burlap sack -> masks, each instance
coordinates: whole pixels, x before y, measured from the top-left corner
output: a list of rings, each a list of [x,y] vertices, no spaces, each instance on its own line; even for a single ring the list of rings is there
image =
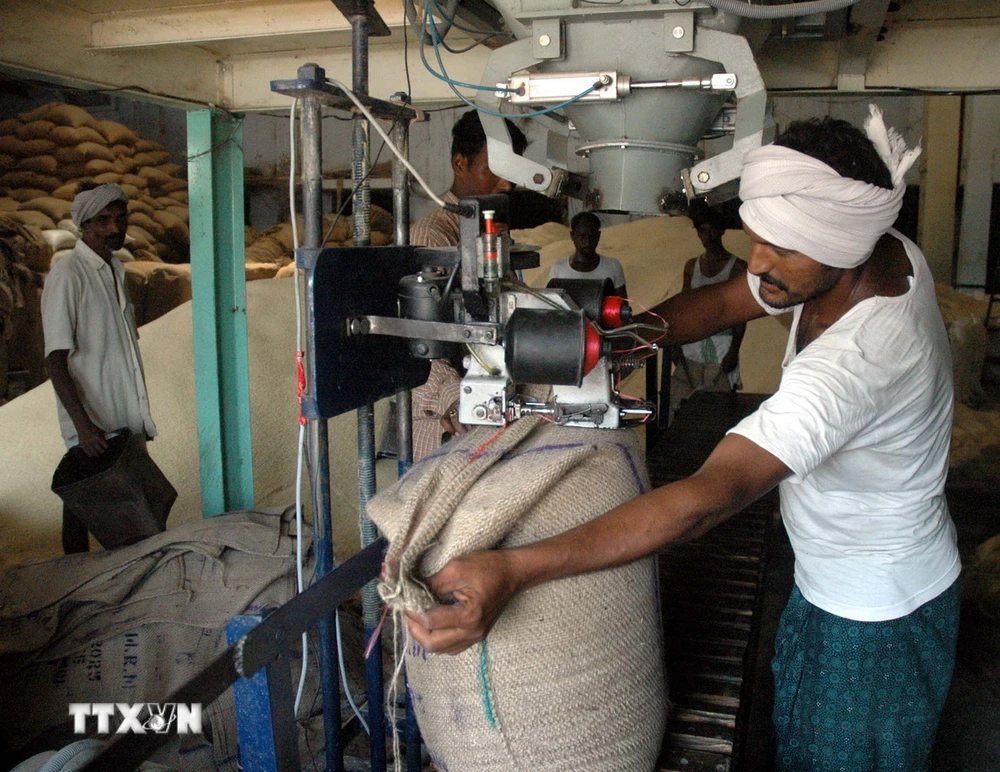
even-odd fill
[[[127,145],[130,149],[135,143],[138,137],[132,130],[121,124],[111,120],[99,120],[98,125],[101,133],[109,145]]]
[[[47,155],[40,155],[28,158],[24,158],[16,163],[15,169],[34,172],[45,175],[55,175],[59,167],[59,163],[55,156]]]
[[[74,182],[65,184],[52,191],[52,197],[61,199],[72,202],[77,192],[78,192],[79,184]]]
[[[277,607],[295,595],[295,529],[274,512],[242,512],[186,523],[129,548],[59,558],[15,567],[0,575],[0,681],[0,747],[9,752],[21,748],[46,731],[66,723],[69,702],[161,702],[226,648],[225,626],[234,615]],[[235,725],[225,727],[206,726],[206,738],[191,736],[200,742],[224,729],[230,740],[213,761],[169,765],[172,770],[232,769],[222,762],[236,757]],[[310,533],[304,529],[304,547],[308,556]]]
[[[117,173],[115,167],[114,161],[98,158],[92,158],[84,163],[84,169],[87,176],[93,176],[110,172]]]
[[[166,195],[179,191],[187,191],[188,187],[187,181],[183,179],[168,179],[165,181],[158,181],[156,184],[157,190]]]
[[[406,647],[407,676],[420,728],[437,767],[453,772],[492,771],[639,772],[655,768],[667,714],[655,559],[649,558],[628,565],[544,584],[516,596],[484,642],[457,656],[429,655],[411,640]],[[646,491],[648,483],[634,432],[565,429],[530,418],[513,423],[498,436],[492,428],[475,428],[414,468],[401,481],[369,503],[368,513],[391,540],[380,591],[391,607],[423,610],[434,602],[420,579],[437,571],[451,559],[476,550],[528,544],[571,529]]]
[[[119,184],[121,177],[119,173],[112,171],[94,175],[93,181],[98,184]]]
[[[59,146],[55,142],[48,139],[31,139],[23,142],[21,147],[22,151],[22,157],[38,155],[54,155],[55,152]]]
[[[63,199],[52,197],[40,197],[20,204],[18,210],[32,210],[44,213],[55,223],[70,217],[71,209],[71,203]]]
[[[11,171],[0,177],[0,186],[7,188],[12,191],[26,188],[50,191],[54,190],[61,185],[61,181],[56,177],[29,171]]]
[[[21,187],[14,189],[8,189],[8,196],[13,199],[21,203],[27,202],[37,198],[49,196],[49,190],[33,187]]]
[[[42,231],[55,228],[55,221],[43,212],[28,209],[28,210],[17,209],[19,210],[9,213],[9,216],[34,227]]]
[[[20,125],[15,132],[19,139],[25,140],[46,138],[51,131],[57,125],[52,122],[45,120],[39,120]]]
[[[13,135],[7,135],[0,135],[0,153],[6,154],[16,158],[21,158],[30,155],[24,151],[24,141]]]
[[[139,137],[136,139],[135,146],[136,152],[153,152],[167,150],[164,146],[156,141],[143,137]]]

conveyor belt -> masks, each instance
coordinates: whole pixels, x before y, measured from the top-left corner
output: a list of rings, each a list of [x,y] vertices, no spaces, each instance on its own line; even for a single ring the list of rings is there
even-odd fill
[[[661,592],[671,710],[659,766],[660,772],[731,772],[763,769],[759,760],[769,758],[769,730],[770,674],[767,665],[771,640],[761,647],[762,629],[773,627],[773,603],[765,600],[766,573],[776,536],[777,494],[776,490],[696,541],[671,547],[660,556]],[[687,476],[698,469],[727,430],[756,409],[765,395],[696,394],[682,405],[674,421],[647,457],[652,482],[656,487]]]

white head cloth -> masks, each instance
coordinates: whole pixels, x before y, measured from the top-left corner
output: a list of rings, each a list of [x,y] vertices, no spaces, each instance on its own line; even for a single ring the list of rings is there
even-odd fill
[[[78,227],[98,214],[111,203],[119,200],[127,202],[128,198],[124,190],[117,184],[110,183],[101,185],[91,190],[80,192],[75,197],[71,209],[71,217],[74,224]]]
[[[826,164],[812,157],[788,148],[770,145],[753,150],[745,155],[739,195],[744,201],[740,209],[741,218],[750,229],[772,244],[799,252],[823,264],[844,269],[856,268],[869,257],[877,241],[893,225],[901,206],[905,189],[904,176],[921,152],[921,147],[907,149],[905,141],[894,129],[886,127],[878,106],[870,105],[870,114],[865,123],[865,132],[890,171],[893,186],[891,190],[842,176]]]

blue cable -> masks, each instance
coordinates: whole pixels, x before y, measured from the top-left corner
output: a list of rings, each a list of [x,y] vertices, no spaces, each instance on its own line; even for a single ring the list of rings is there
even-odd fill
[[[483,113],[497,117],[504,118],[514,117],[521,118],[534,118],[560,110],[576,102],[588,94],[602,86],[601,82],[596,82],[590,87],[579,94],[557,105],[534,112],[526,113],[507,114],[485,108],[478,105],[471,101],[457,90],[457,86],[480,90],[513,92],[513,89],[470,84],[454,80],[448,77],[439,49],[440,36],[433,15],[425,9],[423,31],[426,32],[429,23],[436,59],[441,70],[440,74],[433,70],[427,61],[423,45],[420,46],[421,58],[426,70],[434,76],[447,83],[453,92],[461,101]],[[436,0],[431,0],[432,4],[440,11]]]

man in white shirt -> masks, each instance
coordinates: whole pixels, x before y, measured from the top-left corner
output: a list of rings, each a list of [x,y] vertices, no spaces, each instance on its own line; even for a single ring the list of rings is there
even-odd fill
[[[944,495],[953,405],[949,344],[936,302],[932,276],[918,247],[891,228],[902,203],[905,173],[917,156],[873,107],[864,134],[842,121],[827,120],[793,123],[772,145],[747,153],[742,171],[740,213],[752,245],[747,276],[677,295],[654,309],[672,325],[666,344],[685,343],[770,313],[792,310],[794,317],[779,391],[726,435],[696,474],[650,492],[579,528],[523,548],[475,553],[455,561],[427,581],[436,594],[456,601],[409,618],[410,633],[429,651],[456,652],[483,638],[512,595],[544,581],[625,563],[672,543],[697,537],[779,485],[782,514],[795,554],[795,586],[781,621],[774,658],[776,770],[925,770],[953,669],[958,622],[960,565],[955,532]]]
[[[56,394],[61,432],[68,448],[79,445],[87,456],[96,457],[108,449],[107,435],[125,427],[138,436],[152,439],[157,433],[149,409],[133,308],[126,291],[124,265],[112,254],[123,246],[127,227],[127,195],[118,185],[106,184],[82,191],[75,197],[71,212],[75,224],[80,228],[81,237],[73,251],[54,266],[46,278],[41,302],[47,367]],[[87,528],[68,508],[64,508],[63,545],[65,553],[88,551]]]
[[[600,255],[597,251],[600,239],[601,224],[599,219],[593,212],[580,212],[571,219],[571,236],[575,249],[574,254],[554,264],[550,270],[548,279],[611,279],[616,294],[621,297],[627,297],[626,283],[623,268],[617,259]]]

